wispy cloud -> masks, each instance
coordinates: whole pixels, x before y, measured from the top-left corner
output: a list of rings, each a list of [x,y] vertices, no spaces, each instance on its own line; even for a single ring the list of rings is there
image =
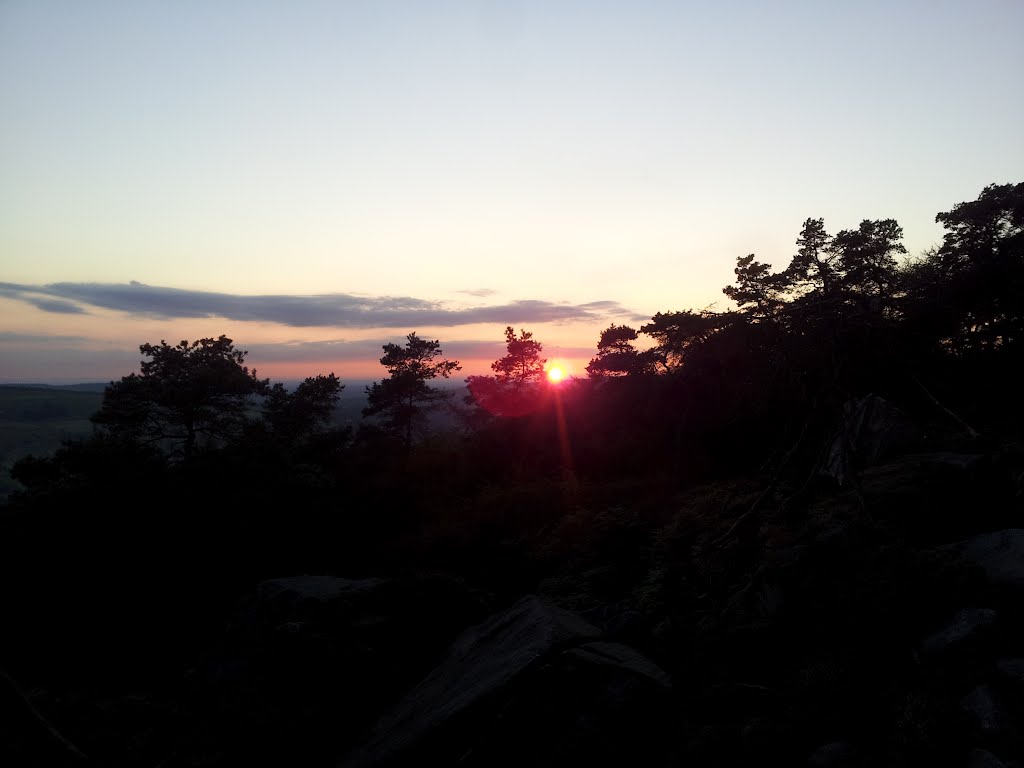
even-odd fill
[[[0,283],[0,297],[14,298],[25,302],[47,312],[63,314],[83,314],[87,311],[78,304],[72,303],[59,298],[55,298],[44,289],[8,283]]]
[[[38,334],[23,333],[4,331],[0,331],[0,344],[11,343],[26,343],[35,345],[46,344],[81,344],[90,341],[87,337],[81,336]]]
[[[408,297],[382,296],[363,296],[339,293],[297,296],[279,295],[250,296],[152,286],[134,282],[123,284],[93,283],[57,283],[39,286],[0,283],[0,295],[26,302],[46,312],[84,313],[89,306],[157,318],[194,318],[221,317],[237,321],[262,321],[297,327],[332,327],[354,329],[389,328],[450,327],[482,323],[514,324],[527,323],[564,323],[584,321],[602,322],[610,318],[642,321],[647,319],[613,301],[597,301],[581,304],[535,300],[519,300],[505,303],[472,307],[452,307],[441,302]]]

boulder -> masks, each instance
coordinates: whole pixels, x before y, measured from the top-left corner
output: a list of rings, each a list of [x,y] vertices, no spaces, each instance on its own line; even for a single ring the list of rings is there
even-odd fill
[[[850,514],[866,512],[874,519],[896,526],[907,540],[930,546],[934,546],[979,529],[993,512],[984,503],[980,493],[985,487],[988,464],[985,455],[948,452],[929,452],[903,455],[860,472],[856,478],[857,491],[845,495]],[[968,505],[974,510],[969,518],[965,517],[964,509]]]
[[[887,460],[895,456],[920,448],[922,434],[919,428],[899,409],[877,395],[870,394],[860,399],[847,402],[843,409],[843,423],[828,449],[824,473],[834,477],[842,486],[852,473]]]
[[[862,492],[869,497],[881,497],[895,495],[905,495],[911,498],[921,498],[924,492],[933,492],[937,489],[956,487],[970,479],[970,473],[983,463],[984,456],[977,454],[966,454],[950,452],[932,452],[904,455],[885,463],[868,468],[859,475]]]
[[[980,534],[944,547],[967,561],[981,568],[990,582],[997,585],[1024,589],[1024,529],[1017,528]]]
[[[994,689],[988,685],[982,685],[976,687],[961,700],[961,707],[973,729],[980,736],[990,737],[1003,735],[1006,727],[1006,715],[1000,699]]]
[[[58,731],[40,711],[32,700],[10,676],[0,669],[0,752],[0,763],[7,765],[44,765],[56,768],[89,765],[89,759],[79,748]]]
[[[348,579],[327,575],[300,575],[263,581],[239,605],[218,646],[191,675],[195,710],[205,724],[195,750],[219,749],[246,764],[315,764],[364,740],[373,722],[436,663],[456,635],[482,616],[481,598],[455,579],[435,574],[403,579]]]
[[[822,745],[815,750],[808,759],[808,768],[844,768],[858,764],[857,751],[851,744],[845,741],[837,741]]]
[[[996,623],[997,615],[994,610],[983,608],[960,609],[951,621],[925,639],[921,644],[921,655],[925,658],[937,658],[973,642],[988,632]]]
[[[992,753],[982,749],[972,749],[968,756],[967,768],[1004,768],[1005,763]]]
[[[371,739],[348,757],[343,766],[393,766],[458,763],[465,766],[557,765],[607,763],[610,756],[646,758],[648,764],[664,756],[671,729],[665,726],[666,700],[670,687],[667,674],[637,651],[617,643],[601,642],[599,630],[576,614],[561,609],[531,595],[505,611],[464,632],[451,647],[445,659],[376,726]]]
[[[1020,684],[1024,684],[1024,658],[1016,657],[1012,658],[1004,658],[1000,659],[995,663],[998,670],[1005,679]]]

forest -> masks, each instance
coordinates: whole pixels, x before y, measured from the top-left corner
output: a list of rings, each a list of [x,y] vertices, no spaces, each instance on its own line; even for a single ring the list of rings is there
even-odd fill
[[[1024,762],[1024,249],[1024,183],[994,184],[935,218],[946,231],[940,245],[907,255],[898,222],[883,218],[830,234],[820,217],[802,222],[790,263],[778,272],[751,254],[737,258],[726,310],[664,310],[637,328],[613,324],[601,332],[585,377],[553,382],[546,374],[543,340],[510,325],[492,375],[467,377],[465,394],[439,384],[459,380],[460,364],[418,331],[383,347],[381,379],[367,388],[365,418],[353,428],[332,418],[343,385],[335,373],[315,373],[293,389],[259,377],[230,337],[141,344],[141,369],[106,387],[90,435],[12,465],[18,487],[0,509],[3,630],[0,637],[0,755],[6,765],[192,766],[634,765],[997,766]]]

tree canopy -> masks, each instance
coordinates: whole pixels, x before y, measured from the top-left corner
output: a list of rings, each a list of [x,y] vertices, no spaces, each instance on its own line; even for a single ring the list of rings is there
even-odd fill
[[[294,443],[324,429],[328,423],[343,388],[338,378],[332,373],[305,378],[291,393],[280,382],[272,386],[267,393],[263,414],[273,434],[287,443]]]
[[[143,344],[139,348],[144,357],[140,373],[126,376],[107,386],[101,407],[91,420],[114,435],[146,443],[155,443],[186,459],[190,458],[201,445],[221,444],[240,433],[254,404],[252,398],[268,393],[269,380],[260,378],[244,364],[246,352],[234,348],[232,339],[222,335],[217,338],[204,338],[191,342],[184,340],[173,346],[162,340],[159,345]]]
[[[626,325],[615,325],[614,323],[602,332],[597,347],[597,356],[591,360],[586,369],[590,376],[620,376],[654,372],[654,356],[650,351],[640,352],[633,343],[639,338],[636,330]]]
[[[511,385],[517,388],[537,383],[543,379],[546,359],[540,357],[543,346],[533,338],[533,334],[521,329],[518,338],[510,325],[505,330],[505,337],[507,354],[490,365],[499,383]]]
[[[444,395],[428,383],[438,378],[449,378],[452,373],[461,369],[459,362],[445,359],[438,340],[422,339],[414,332],[407,334],[407,343],[403,346],[392,343],[383,345],[384,354],[379,362],[387,369],[389,376],[378,383],[373,384],[366,389],[368,404],[363,412],[365,416],[384,415],[387,427],[394,433],[402,436],[404,443],[407,447],[411,445],[414,424],[421,419],[425,411],[443,399]]]
[[[470,393],[466,401],[477,406],[493,416],[517,417],[533,412],[542,400],[541,386],[544,381],[546,359],[541,357],[543,346],[533,337],[533,333],[521,329],[518,337],[512,327],[507,325],[505,332],[506,354],[490,365],[496,376],[469,376],[466,381]]]

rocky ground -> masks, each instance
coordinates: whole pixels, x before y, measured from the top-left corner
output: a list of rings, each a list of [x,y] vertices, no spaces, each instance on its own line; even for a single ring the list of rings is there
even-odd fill
[[[414,562],[400,574],[294,574],[252,585],[184,674],[133,688],[130,682],[37,684],[4,675],[0,689],[8,765],[197,766],[514,766],[613,765],[1024,766],[1024,451],[1013,445],[969,442],[927,451],[911,443],[880,451],[863,441],[856,471],[847,468],[843,484],[823,476],[802,487],[749,476],[638,504],[592,505],[516,542],[529,561],[521,594],[487,588],[460,574]]]

